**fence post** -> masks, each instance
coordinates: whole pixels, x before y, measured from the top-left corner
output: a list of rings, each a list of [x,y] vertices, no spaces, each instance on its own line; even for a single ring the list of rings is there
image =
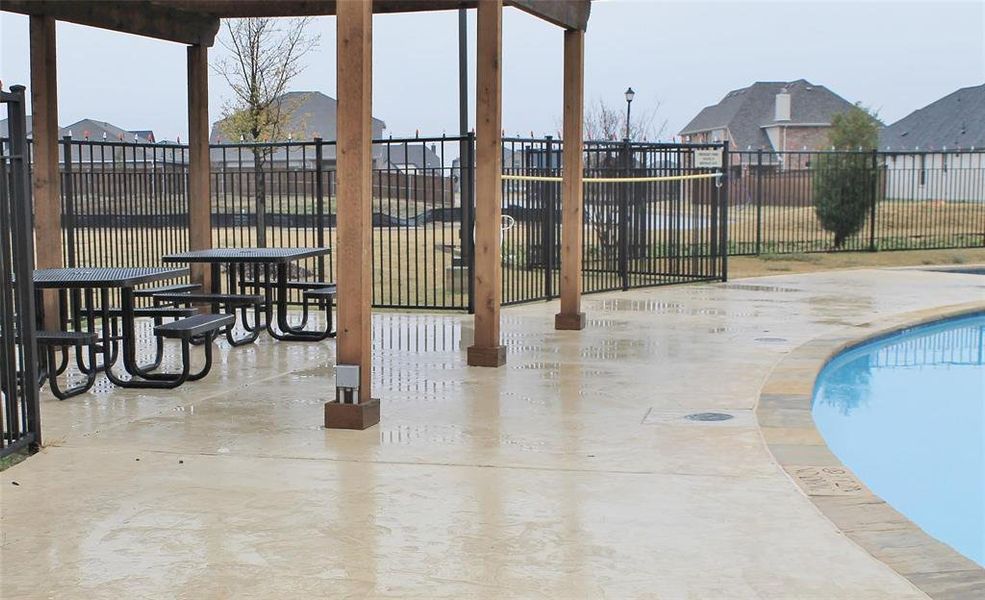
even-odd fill
[[[461,213],[461,255],[463,262],[467,267],[467,309],[469,314],[474,314],[475,308],[474,299],[474,188],[475,162],[473,158],[475,150],[475,132],[469,132],[464,141],[464,151],[460,161],[461,193],[460,203]]]
[[[870,217],[869,250],[873,252],[877,251],[876,238],[876,221],[877,215],[878,193],[879,184],[878,183],[879,176],[878,161],[878,151],[874,149],[872,152],[872,191]]]
[[[720,188],[720,198],[721,208],[719,213],[720,219],[720,239],[719,250],[721,257],[721,276],[723,282],[728,282],[729,234],[728,228],[730,159],[729,148],[729,142],[726,140],[723,147],[723,160],[722,175],[719,180]]]
[[[256,145],[251,148],[254,155],[254,195],[256,222],[256,246],[262,248],[267,247],[266,234],[266,182],[263,168],[265,161],[262,155],[263,150]]]
[[[324,226],[324,197],[323,174],[323,150],[321,137],[314,137],[313,142],[315,145],[315,175],[316,217],[316,243],[318,247],[325,247]],[[318,281],[325,281],[325,260],[324,256],[319,256],[317,260],[317,273]]]
[[[618,256],[622,290],[626,292],[629,288],[628,263],[628,209],[629,193],[628,184],[624,183],[619,186],[618,196],[619,200],[619,219],[618,224],[619,246],[619,252]],[[623,141],[623,177],[630,177],[630,139],[626,137]]]
[[[62,226],[65,231],[66,249],[66,261],[68,267],[77,267],[75,236],[75,208],[71,149],[72,137],[67,135],[62,137],[64,167],[62,191],[63,195],[63,221]]]
[[[542,238],[542,256],[544,268],[545,282],[544,290],[546,300],[554,297],[553,287],[555,246],[554,233],[555,222],[554,217],[556,202],[555,192],[558,188],[554,182],[542,182],[543,196],[542,204],[544,211]],[[551,176],[553,168],[553,136],[547,135],[546,139],[545,150],[546,148],[545,173]]]
[[[762,240],[762,221],[763,201],[762,184],[763,180],[762,157],[762,149],[757,150],[756,192],[756,230],[755,253],[757,256],[761,254]]]

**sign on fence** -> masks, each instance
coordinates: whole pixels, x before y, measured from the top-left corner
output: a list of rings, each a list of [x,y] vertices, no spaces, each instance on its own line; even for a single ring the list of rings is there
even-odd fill
[[[723,164],[721,149],[697,149],[693,151],[694,168],[721,168]]]

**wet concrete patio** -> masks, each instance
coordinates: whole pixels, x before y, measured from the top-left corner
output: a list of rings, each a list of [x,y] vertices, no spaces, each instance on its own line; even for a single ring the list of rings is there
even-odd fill
[[[323,404],[333,392],[334,343],[278,343],[265,338],[253,346],[221,350],[212,376],[172,392],[133,392],[100,386],[87,395],[61,402],[43,394],[45,450],[0,474],[3,598],[232,598],[417,596],[431,598],[921,598],[924,593],[842,534],[789,479],[767,450],[753,411],[761,388],[776,363],[793,349],[818,336],[848,329],[864,335],[871,322],[912,311],[985,299],[985,278],[974,275],[887,269],[793,275],[587,296],[588,329],[579,333],[552,330],[556,302],[505,308],[503,330],[510,358],[501,370],[465,366],[470,318],[460,315],[378,313],[374,323],[376,389],[382,400],[382,423],[362,433],[321,428]],[[696,412],[725,412],[733,419],[707,422],[684,418]]]

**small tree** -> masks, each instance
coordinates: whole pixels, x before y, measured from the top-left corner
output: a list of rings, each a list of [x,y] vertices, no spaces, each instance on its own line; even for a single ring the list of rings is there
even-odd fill
[[[223,133],[231,139],[258,142],[282,141],[285,137],[295,107],[284,101],[283,97],[290,83],[304,68],[302,58],[317,46],[318,36],[307,33],[311,18],[295,19],[249,18],[226,20],[224,35],[218,39],[220,44],[229,54],[212,65],[213,69],[224,78],[234,93],[234,101],[224,107]],[[272,152],[271,146],[257,146],[251,148],[254,159],[257,226],[257,245],[266,246],[264,164]]]
[[[879,122],[872,113],[857,105],[852,110],[834,115],[829,136],[830,145],[838,152],[819,155],[814,162],[813,191],[816,215],[822,227],[834,235],[834,248],[841,248],[845,241],[861,229],[876,200],[878,171],[868,151],[874,150],[878,142]]]

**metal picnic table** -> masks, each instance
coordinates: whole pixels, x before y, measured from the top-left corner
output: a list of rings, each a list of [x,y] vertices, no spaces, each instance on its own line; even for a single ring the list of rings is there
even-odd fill
[[[311,331],[303,329],[307,320],[307,309],[299,325],[291,325],[288,316],[289,292],[289,264],[301,260],[331,254],[331,248],[218,248],[188,251],[166,255],[161,260],[166,263],[200,263],[209,264],[211,269],[211,294],[221,294],[222,281],[221,264],[227,264],[227,283],[229,292],[234,293],[238,289],[237,272],[243,278],[245,265],[263,266],[263,283],[259,279],[260,274],[254,271],[252,281],[246,286],[264,290],[266,319],[264,325],[271,336],[279,340],[298,341],[319,341],[331,336],[331,332]],[[269,271],[270,266],[276,267],[276,281],[271,283]],[[276,320],[273,311],[276,306]]]
[[[52,289],[75,292],[76,300],[71,305],[71,318],[76,327],[80,327],[82,304],[76,297],[84,293],[88,329],[91,333],[95,325],[95,317],[101,317],[101,342],[98,349],[103,357],[103,364],[84,366],[78,356],[79,368],[103,370],[110,382],[121,387],[140,388],[168,387],[161,377],[150,373],[148,368],[137,365],[136,348],[134,288],[138,285],[183,277],[189,273],[188,268],[161,268],[131,267],[117,268],[96,267],[92,268],[60,268],[35,270],[33,276],[35,290]],[[110,292],[113,288],[120,291],[120,314],[123,323],[118,337],[122,343],[123,366],[132,379],[122,379],[113,372],[112,367],[116,360],[115,336],[111,329]],[[61,319],[66,319],[68,314],[65,293],[59,293]],[[99,290],[99,305],[97,310],[93,294]],[[43,308],[43,303],[38,301],[39,313]]]

